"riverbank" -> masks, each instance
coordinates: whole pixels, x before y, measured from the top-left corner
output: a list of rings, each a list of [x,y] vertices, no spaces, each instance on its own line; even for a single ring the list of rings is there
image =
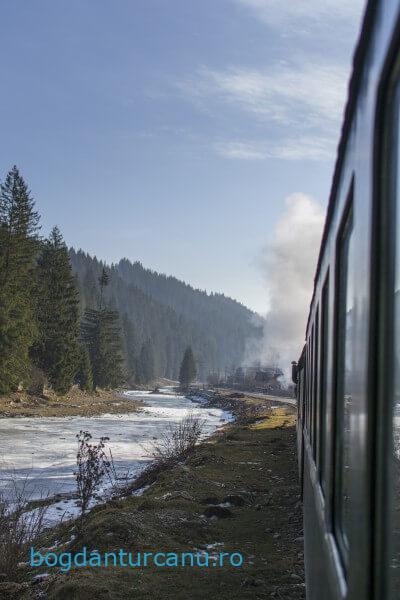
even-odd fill
[[[121,549],[130,552],[241,552],[245,562],[240,568],[231,566],[204,568],[179,567],[175,568],[79,568],[63,574],[57,568],[21,568],[21,581],[14,584],[0,583],[0,598],[47,598],[51,600],[110,598],[123,600],[134,597],[151,600],[200,599],[213,596],[228,600],[247,598],[288,598],[296,600],[304,599],[301,506],[299,495],[295,449],[295,416],[293,407],[269,408],[260,404],[246,413],[244,406],[236,405],[238,421],[226,426],[196,448],[186,460],[156,473],[143,475],[126,497],[111,501],[92,510],[86,519],[84,537],[78,541],[75,537],[73,521],[48,532],[41,544],[57,552],[77,552],[85,546],[90,550],[117,552]],[[143,495],[137,496],[138,485]]]
[[[136,412],[141,409],[142,404],[139,400],[128,398],[119,392],[99,389],[90,393],[85,392],[74,386],[65,396],[58,396],[49,389],[42,396],[28,394],[24,392],[15,392],[6,396],[0,396],[0,418],[21,417],[69,417],[73,416],[90,417],[105,414],[123,414]]]
[[[118,478],[123,481],[127,478],[131,481],[151,463],[149,451],[153,444],[161,441],[166,433],[176,426],[189,414],[197,415],[204,424],[204,435],[210,435],[225,422],[232,417],[220,408],[213,408],[197,405],[184,396],[166,392],[158,393],[140,390],[126,390],[125,399],[135,407],[139,401],[141,409],[125,413],[118,410],[116,414],[104,413],[97,416],[52,416],[8,418],[0,419],[0,436],[2,440],[2,454],[0,462],[0,494],[12,501],[16,487],[31,502],[45,504],[49,507],[44,518],[47,525],[54,525],[62,519],[66,520],[79,514],[79,505],[76,495],[76,485],[77,435],[82,430],[91,434],[95,443],[101,438],[107,438],[107,450],[112,452],[113,462]],[[107,478],[95,503],[105,502],[111,483]]]

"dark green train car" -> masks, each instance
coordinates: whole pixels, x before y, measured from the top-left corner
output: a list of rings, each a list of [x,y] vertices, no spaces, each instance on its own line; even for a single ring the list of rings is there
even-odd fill
[[[298,401],[298,456],[304,506],[304,527],[307,600],[400,600],[400,151],[400,0],[381,0],[368,3],[359,42],[355,54],[353,72],[316,275],[303,353],[294,371]]]

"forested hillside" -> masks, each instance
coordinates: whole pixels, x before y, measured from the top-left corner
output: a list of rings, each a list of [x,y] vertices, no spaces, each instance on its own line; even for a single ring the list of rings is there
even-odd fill
[[[241,304],[221,294],[211,294],[195,289],[171,276],[167,276],[144,268],[140,262],[132,263],[125,259],[110,267],[80,250],[70,249],[72,270],[76,274],[79,291],[81,312],[99,304],[99,293],[98,279],[106,265],[109,276],[108,284],[104,291],[104,302],[111,309],[119,312],[129,376],[139,380],[147,378],[139,371],[145,367],[146,360],[154,363],[155,375],[177,379],[182,358],[186,347],[192,346],[200,378],[206,377],[208,373],[240,365],[243,357],[247,340],[262,333],[254,324],[253,313]]]
[[[157,377],[178,378],[181,372],[182,385],[187,386],[197,374],[203,379],[211,372],[234,368],[241,364],[247,340],[262,333],[254,324],[253,313],[239,303],[220,294],[207,294],[173,278],[146,269],[138,262],[131,264],[126,258],[116,265],[108,266],[82,251],[68,250],[59,229],[55,226],[47,239],[40,235],[40,218],[27,184],[15,165],[0,185],[0,395],[24,389],[40,395],[48,384],[58,394],[64,394],[76,383],[88,393],[97,388],[115,388],[122,384],[152,384]]]

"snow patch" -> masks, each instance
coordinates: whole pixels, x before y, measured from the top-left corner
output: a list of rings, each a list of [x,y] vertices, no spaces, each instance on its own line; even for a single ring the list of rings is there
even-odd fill
[[[102,436],[110,437],[109,446],[112,452],[116,468],[121,477],[128,471],[130,480],[140,474],[151,461],[145,449],[161,438],[167,427],[176,424],[191,413],[202,418],[205,424],[204,436],[210,435],[219,427],[233,418],[229,412],[217,408],[207,409],[185,397],[173,393],[155,394],[140,390],[125,391],[125,396],[143,400],[146,404],[140,412],[125,414],[107,414],[91,417],[23,417],[18,419],[0,418],[0,431],[3,458],[0,462],[0,492],[11,495],[15,483],[29,493],[31,500],[62,494],[63,496],[47,508],[45,519],[48,525],[78,516],[80,511],[75,495],[76,487],[74,472],[76,468],[77,436],[80,430],[90,431],[95,441]],[[110,491],[106,484],[99,492],[94,504],[106,502]],[[146,487],[137,490],[134,495],[141,495]]]

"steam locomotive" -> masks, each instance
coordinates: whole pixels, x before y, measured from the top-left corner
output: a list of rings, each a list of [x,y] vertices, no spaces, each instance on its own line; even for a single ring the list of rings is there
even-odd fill
[[[354,57],[353,71],[316,274],[303,351],[293,370],[298,402],[298,460],[304,507],[304,535],[307,600],[399,600],[400,594],[400,133],[400,0],[375,0],[367,3],[361,34]]]

